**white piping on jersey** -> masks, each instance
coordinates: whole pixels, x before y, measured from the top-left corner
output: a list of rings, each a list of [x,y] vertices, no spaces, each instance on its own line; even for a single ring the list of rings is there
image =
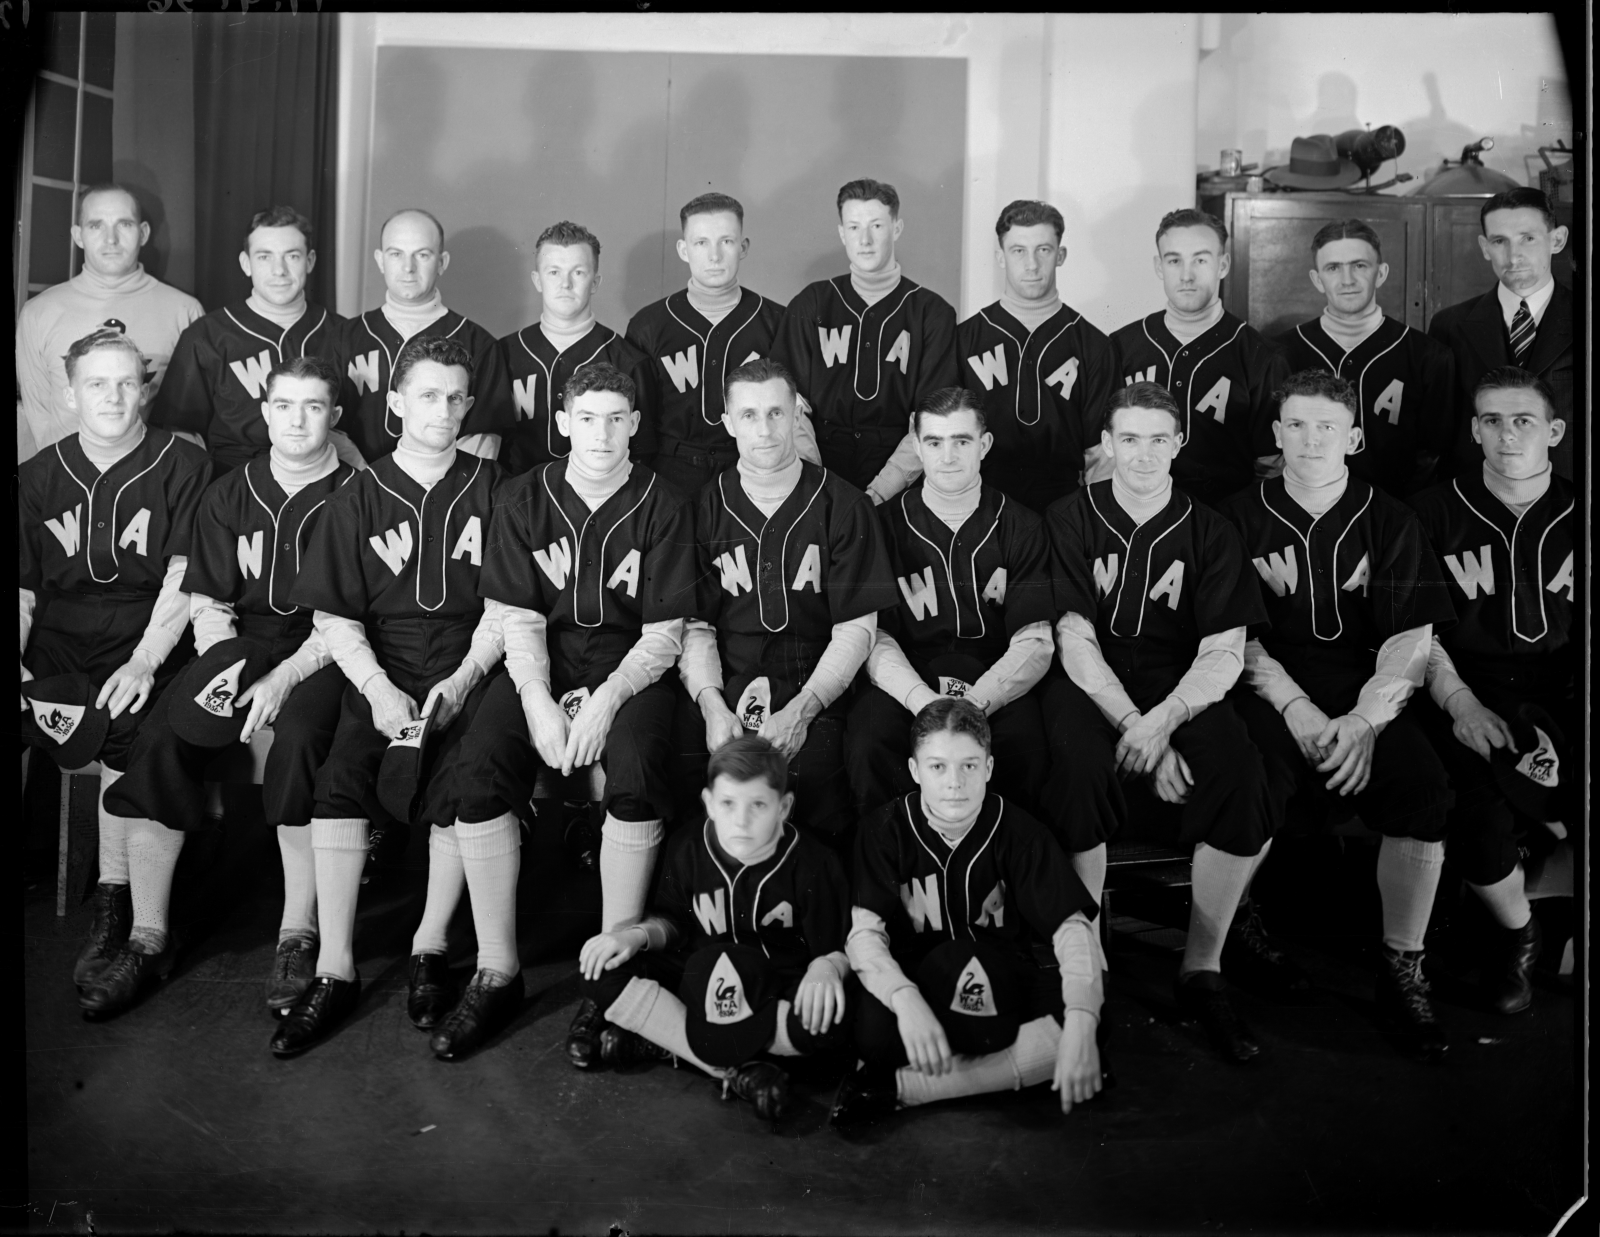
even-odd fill
[[[972,927],[972,903],[970,885],[971,873],[978,859],[988,847],[998,831],[1005,807],[1005,800],[997,796],[999,806],[994,823],[988,835],[970,860],[964,875],[963,885],[965,901],[965,919],[969,938],[977,940]]]
[[[278,549],[279,521],[279,512],[275,512],[261,497],[254,486],[247,467],[245,471],[245,481],[254,499],[271,517],[273,528],[273,544],[271,565],[269,569],[267,594],[269,607],[274,613],[287,616],[297,612],[298,607],[292,606],[287,610],[278,609],[274,601],[275,575]],[[308,519],[327,502],[325,496],[312,506],[302,517],[294,533],[295,569],[298,577],[300,565],[301,534]]]
[[[1189,505],[1182,514],[1169,528],[1154,536],[1148,549],[1144,574],[1144,584],[1149,582],[1154,549],[1162,539],[1179,528],[1192,514],[1194,506],[1193,501],[1189,499]],[[1117,598],[1108,626],[1112,635],[1120,635],[1115,628],[1130,573],[1125,570],[1120,573],[1117,588]],[[1127,553],[1131,554],[1131,540],[1123,537],[1094,501],[1093,492],[1086,489],[1091,507],[1109,531],[1121,541]],[[1148,599],[1141,583],[1139,620],[1132,637],[1136,638],[1142,634],[1142,621]]]
[[[394,354],[367,322],[367,315],[373,313],[381,313],[381,309],[364,312],[358,320],[368,332],[370,338],[383,349],[389,372],[386,381],[386,394],[393,389]],[[386,397],[383,412],[383,428],[392,438],[400,439],[403,430],[389,430],[390,413]],[[451,338],[464,327],[467,321],[463,315],[460,322],[446,334],[437,338]],[[413,338],[417,338],[423,332],[418,333],[402,341],[401,348]]]
[[[1516,585],[1516,562],[1515,543],[1523,517],[1532,507],[1517,515],[1511,538],[1507,539],[1502,530],[1491,520],[1476,508],[1461,490],[1459,478],[1450,483],[1463,504],[1498,535],[1506,547],[1511,573],[1511,625],[1513,634],[1528,643],[1535,643],[1548,633],[1549,622],[1545,604],[1543,581],[1540,575],[1544,542],[1555,525],[1574,510],[1574,503],[1569,500],[1569,506],[1549,521],[1540,536],[1534,560],[1536,589],[1540,604],[1542,630],[1530,636],[1524,634],[1517,628]]]
[[[1076,313],[1071,321],[1062,325],[1061,329],[1041,346],[1035,362],[1036,414],[1032,420],[1025,420],[1022,414],[1020,400],[1022,382],[1020,371],[1026,351],[1035,331],[1029,331],[1025,340],[1019,342],[1009,330],[988,316],[986,310],[980,310],[978,315],[994,328],[1007,336],[1018,348],[1018,381],[1014,396],[1014,416],[1018,424],[1031,426],[1037,424],[1042,416],[1045,394],[1041,376],[1044,355],[1057,339],[1083,319],[1081,313]]]
[[[703,348],[698,387],[700,392],[701,420],[710,426],[720,424],[720,418],[712,419],[706,413],[707,384],[705,380],[706,366],[709,361],[709,339],[721,323],[729,321],[726,317],[716,324],[712,324],[711,332],[704,335],[682,318],[672,308],[670,296],[664,303],[669,315],[682,326],[700,340]],[[758,294],[753,294],[756,298],[755,304],[749,316],[730,331],[724,351],[722,371],[724,378],[728,371],[727,362],[735,337],[759,315],[763,298]]]
[[[1356,426],[1364,429],[1365,404],[1364,395],[1364,381],[1368,369],[1380,359],[1399,346],[1404,340],[1411,328],[1401,322],[1401,332],[1394,342],[1370,358],[1362,367],[1357,379],[1358,397]],[[1302,341],[1316,353],[1336,376],[1343,377],[1342,366],[1356,352],[1355,348],[1346,353],[1336,364],[1305,334],[1305,323],[1295,329]],[[1368,444],[1364,433],[1360,445],[1348,454],[1358,454],[1365,450]]]
[[[299,324],[299,320],[282,329],[279,339],[275,342],[246,326],[235,317],[228,308],[224,307],[224,312],[239,330],[266,343],[275,350],[279,364],[283,361],[283,346],[289,332]],[[325,323],[328,311],[324,308],[322,316],[306,335],[301,343],[300,357],[306,355],[306,346],[310,339]]]
[[[559,364],[566,350],[558,351],[554,362],[548,367],[523,338],[525,331],[538,328],[536,324],[517,333],[517,339],[532,360],[544,371],[547,391],[547,446],[551,455],[556,458],[563,458],[570,453],[570,439],[567,451],[558,453],[554,438],[558,431],[555,423],[556,405],[553,377],[554,366]],[[604,340],[584,359],[575,363],[574,370],[591,361],[605,349],[616,336],[615,332],[610,332],[610,338]],[[597,325],[597,329],[611,330]]]
[[[87,500],[87,517],[83,541],[85,560],[92,581],[96,583],[113,583],[120,577],[120,562],[117,551],[117,508],[123,491],[144,475],[154,469],[177,439],[170,436],[168,441],[150,464],[118,487],[112,502],[110,552],[116,569],[111,576],[101,579],[95,572],[92,555],[92,537],[94,498],[92,487],[84,485],[83,481],[72,471],[61,451],[61,439],[54,446],[63,469],[84,492]]]
[[[945,571],[947,584],[955,610],[957,624],[956,637],[965,638],[961,629],[962,607],[954,585],[953,574],[949,559],[941,548],[917,527],[911,519],[906,503],[913,490],[907,489],[901,493],[900,505],[907,527],[918,537],[928,544],[939,557]],[[986,624],[981,607],[981,592],[976,573],[976,559],[981,548],[995,534],[1006,499],[1002,494],[1001,503],[987,532],[974,548],[970,557],[970,567],[975,605],[981,629],[974,638],[981,638],[987,634]],[[952,548],[959,534],[953,531],[951,540]]]
[[[861,373],[860,360],[861,329],[856,334],[854,353],[854,374],[852,382],[852,392],[857,399],[866,400],[876,399],[881,388],[882,372],[882,343],[884,332],[890,320],[921,287],[914,285],[906,291],[892,308],[886,310],[879,328],[878,341],[878,362],[875,368],[875,388],[870,394],[861,393],[859,386]],[[847,311],[856,317],[858,326],[864,331],[864,314],[856,312],[844,297],[836,279],[849,279],[849,275],[830,280],[829,284]]]
[[[425,552],[424,527],[421,512],[400,494],[386,484],[375,473],[371,473],[373,481],[409,509],[417,520],[417,567],[414,586],[414,596],[420,609],[430,613],[441,609],[448,599],[447,567],[448,563],[448,534],[449,520],[455,506],[466,493],[481,472],[484,460],[474,455],[475,465],[472,475],[467,478],[460,491],[448,505],[441,528],[440,545],[442,597],[439,603],[431,608],[421,601],[420,590],[423,573],[423,559]],[[423,507],[431,494],[430,490],[424,492]]]
[[[1371,503],[1374,490],[1369,487],[1369,492],[1360,509],[1354,513],[1335,541],[1330,559],[1334,570],[1333,597],[1335,614],[1339,628],[1331,635],[1325,636],[1317,629],[1318,617],[1315,595],[1315,566],[1308,539],[1295,525],[1275,509],[1267,500],[1265,481],[1258,490],[1263,506],[1277,519],[1287,526],[1301,543],[1304,550],[1307,569],[1308,596],[1311,603],[1311,623],[1313,637],[1326,642],[1336,641],[1343,633],[1342,612],[1339,603],[1339,587],[1337,579],[1338,554],[1343,541]],[[1323,512],[1312,519],[1311,530],[1315,531],[1315,526],[1327,512]]]
[[[596,577],[597,599],[600,620],[593,624],[584,623],[578,615],[577,594],[577,580],[579,573],[579,557],[582,551],[582,538],[598,514],[595,510],[585,519],[582,530],[575,528],[549,483],[550,470],[546,467],[540,481],[574,537],[573,602],[573,621],[578,626],[594,629],[603,625],[605,613],[604,590],[606,545],[611,534],[645,502],[652,490],[656,479],[653,473],[645,491],[636,503],[614,521],[602,538],[600,550],[599,570]]]
[[[904,798],[904,805],[913,836],[939,868],[941,881],[941,895],[945,918],[951,938],[954,939],[954,927],[948,888],[947,860],[954,852],[949,849],[943,858],[924,840],[916,826],[916,816],[912,806],[912,799],[921,792],[910,792]]]
[[[739,876],[748,870],[749,865],[743,865],[731,879],[717,856],[715,847],[711,844],[710,835],[714,827],[708,818],[703,827],[702,840],[708,855],[724,880],[728,893],[728,921],[734,944],[738,944],[737,913],[735,898],[735,886]],[[758,883],[752,900],[751,915],[751,929],[766,956],[770,959],[770,951],[762,940],[758,918],[761,892],[766,882],[786,861],[798,843],[799,834],[796,828],[788,846],[771,869]]]
[[[775,628],[767,622],[764,600],[759,584],[759,560],[756,565],[757,573],[757,586],[754,590],[758,604],[758,610],[764,629],[774,633],[784,631],[788,627],[787,576],[787,550],[790,536],[823,490],[828,473],[826,468],[821,468],[822,475],[813,494],[785,532],[779,558],[780,582],[780,593],[784,601],[783,621]],[[733,508],[724,489],[721,494],[725,509],[756,542],[756,550],[759,557],[764,530],[775,516],[764,518],[761,534],[752,530]],[[726,471],[718,477],[719,488],[725,484],[728,472]]]
[[[1184,437],[1189,438],[1195,384],[1193,377],[1203,363],[1232,343],[1244,329],[1246,324],[1242,320],[1232,335],[1192,365],[1189,374],[1188,392],[1185,399]],[[1149,342],[1160,351],[1167,364],[1169,384],[1174,374],[1176,353],[1169,356],[1159,342],[1151,336],[1148,324],[1149,319],[1141,321],[1141,326]],[[1182,352],[1189,344],[1180,344],[1178,352]]]

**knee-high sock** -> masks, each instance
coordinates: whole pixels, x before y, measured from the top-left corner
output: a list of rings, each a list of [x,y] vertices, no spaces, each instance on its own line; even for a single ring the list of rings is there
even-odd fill
[[[896,1071],[897,1095],[903,1105],[913,1106],[942,1100],[1019,1088],[1052,1078],[1062,1030],[1052,1017],[1042,1016],[1020,1027],[1013,1045],[999,1051],[976,1057],[956,1056],[951,1071],[943,1075],[924,1074],[908,1066]]]
[[[1094,902],[1098,905],[1103,894],[1108,862],[1108,847],[1103,843],[1090,850],[1075,853],[1071,855],[1072,866]]]
[[[173,876],[185,839],[184,832],[170,829],[153,819],[127,818],[127,855],[133,916],[129,940],[138,942],[150,953],[158,953],[165,948],[168,938],[168,916]]]
[[[412,943],[411,954],[444,954],[447,950],[447,930],[466,884],[456,828],[434,825],[430,827],[428,880],[423,914]]]
[[[773,1040],[767,1049],[774,1055],[798,1057],[804,1055],[790,1040],[787,1029],[787,1023],[792,1006],[790,1001],[779,999]]]
[[[276,830],[284,876],[284,904],[280,923],[279,940],[296,935],[313,936],[317,935],[315,872],[311,830],[309,826],[278,825]]]
[[[604,1013],[607,1020],[622,1028],[632,1031],[694,1065],[712,1077],[723,1078],[727,1070],[704,1063],[695,1055],[689,1045],[686,1032],[687,1009],[676,995],[662,988],[657,981],[634,977],[619,996]]]
[[[1444,843],[1385,836],[1381,842],[1377,867],[1377,878],[1382,904],[1384,944],[1396,951],[1422,951],[1444,858]]]
[[[356,976],[353,956],[353,937],[361,875],[366,861],[369,821],[357,818],[313,819],[311,825],[317,893],[319,950],[315,975],[350,981]]]
[[[1501,926],[1513,930],[1521,930],[1531,917],[1531,905],[1526,895],[1524,870],[1518,863],[1509,875],[1499,881],[1487,886],[1469,885],[1483,901]]]
[[[102,766],[98,812],[98,884],[129,884],[127,848],[127,819],[109,812],[105,805],[105,793],[124,774]]]
[[[478,944],[477,968],[509,979],[521,970],[516,936],[516,893],[520,864],[520,825],[516,816],[508,813],[480,823],[456,822],[455,831],[470,898]]]
[[[1186,948],[1180,968],[1180,976],[1202,971],[1220,972],[1223,943],[1255,861],[1256,856],[1237,856],[1200,843],[1194,849],[1192,867],[1191,911]]]
[[[664,834],[662,821],[623,822],[608,814],[603,824],[599,860],[602,889],[602,930],[608,932],[637,923],[642,915],[656,855]]]

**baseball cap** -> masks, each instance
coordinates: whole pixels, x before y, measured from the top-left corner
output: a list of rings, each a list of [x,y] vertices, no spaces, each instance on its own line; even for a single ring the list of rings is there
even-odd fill
[[[1561,786],[1561,753],[1567,751],[1564,734],[1547,711],[1533,703],[1522,703],[1505,719],[1515,740],[1516,752],[1498,748],[1491,751],[1491,765],[1497,786],[1517,813],[1541,822],[1559,815],[1557,800]]]
[[[692,1051],[711,1065],[732,1066],[741,1064],[767,1048],[773,1040],[782,981],[760,950],[750,945],[711,945],[696,952],[687,962],[679,994],[687,1009],[686,1035]]]
[[[22,695],[27,702],[34,726],[32,741],[48,752],[62,769],[77,769],[93,761],[100,752],[110,724],[109,709],[93,706],[98,689],[88,674],[75,673],[33,680],[22,684]]]
[[[191,663],[170,686],[169,722],[177,737],[202,747],[221,747],[238,740],[250,709],[236,707],[238,696],[268,670],[270,657],[267,649],[258,642],[243,636],[219,641]]]
[[[1014,1042],[1019,1024],[1020,995],[1015,988],[1014,966],[1000,950],[986,942],[953,941],[934,948],[925,956],[915,976],[919,989],[943,1025],[953,1052],[979,1056],[1002,1049]]]
[[[423,763],[427,745],[433,730],[434,712],[407,724],[388,746],[379,767],[376,783],[377,797],[384,808],[399,821],[411,823],[421,788]]]

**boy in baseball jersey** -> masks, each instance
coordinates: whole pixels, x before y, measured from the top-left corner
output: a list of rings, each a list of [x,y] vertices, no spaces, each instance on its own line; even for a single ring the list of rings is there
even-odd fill
[[[598,1059],[609,1066],[670,1057],[685,1059],[723,1082],[723,1094],[749,1099],[763,1118],[776,1121],[789,1108],[789,1078],[782,1066],[755,1056],[795,1057],[836,1050],[847,1045],[846,999],[849,886],[841,862],[829,849],[788,822],[795,796],[785,791],[788,761],[770,743],[752,734],[731,740],[710,757],[702,798],[707,817],[698,829],[679,830],[669,844],[645,919],[633,926],[606,931],[588,940],[579,955],[584,1002],[601,1022]]]
[[[416,338],[450,338],[464,346],[473,362],[470,410],[457,446],[462,450],[494,460],[504,434],[517,424],[511,388],[500,343],[482,327],[444,306],[437,284],[450,263],[441,222],[424,210],[404,208],[384,222],[373,258],[385,280],[385,303],[348,321],[341,350],[347,367],[341,401],[346,431],[369,463],[392,450],[404,429],[391,403],[398,357],[405,343]]]
[[[404,823],[454,821],[449,768],[504,648],[497,617],[478,595],[484,543],[501,477],[496,463],[456,450],[456,436],[471,407],[472,357],[457,340],[428,335],[407,344],[398,355],[390,412],[403,425],[399,443],[330,500],[313,532],[290,602],[314,611],[313,622],[347,681],[332,748],[316,776],[311,826],[319,944],[314,978],[270,1042],[275,1055],[295,1055],[324,1038],[354,1009],[361,991],[352,951],[356,903],[376,801],[375,780],[391,743],[421,745],[416,758],[418,794]],[[454,907],[463,870],[472,895],[480,967],[458,1009],[472,1022],[503,1010],[500,989],[521,990],[514,929],[514,895],[520,842],[515,823],[491,822],[487,826],[432,836],[425,925],[438,923],[440,901]],[[413,956],[408,1010],[417,1013],[419,968]],[[437,1018],[437,999],[421,1001],[431,1018]]]
[[[1301,324],[1274,341],[1291,371],[1326,369],[1356,386],[1359,447],[1346,460],[1352,474],[1398,498],[1426,486],[1439,459],[1451,451],[1455,426],[1452,411],[1455,362],[1446,346],[1382,312],[1376,294],[1389,275],[1377,233],[1365,222],[1352,218],[1327,224],[1313,236],[1311,282],[1326,297],[1327,307],[1320,317]]]
[[[749,251],[742,205],[729,195],[713,192],[694,198],[680,209],[681,238],[675,243],[678,256],[690,269],[688,287],[638,311],[627,325],[627,341],[649,358],[647,384],[654,423],[645,422],[655,473],[692,503],[711,479],[737,462],[738,450],[723,425],[723,381],[728,370],[772,352],[784,307],[738,284],[739,267]],[[814,433],[803,408],[798,427],[801,458],[819,462]]]
[[[994,446],[984,458],[984,479],[1041,516],[1051,503],[1076,490],[1088,464],[1099,462],[1099,429],[1105,402],[1118,376],[1109,338],[1074,309],[1060,302],[1056,274],[1066,258],[1063,217],[1056,208],[1042,201],[1016,200],[1003,209],[997,221],[998,260],[1006,278],[1001,298],[958,326],[956,347],[962,384],[980,398]]]
[[[274,732],[261,785],[265,819],[275,827],[283,863],[285,898],[267,1004],[275,1012],[288,1010],[311,982],[317,932],[310,824],[315,776],[333,741],[346,681],[312,626],[312,612],[289,601],[313,530],[329,499],[352,479],[356,469],[339,460],[328,434],[338,418],[339,369],[325,357],[296,356],[274,365],[265,378],[260,413],[267,426],[271,449],[210,485],[201,500],[182,587],[189,595],[196,654],[237,636],[251,639],[267,649],[273,668],[239,693],[233,707],[248,711],[239,741],[268,726]],[[136,738],[127,774],[108,793],[108,805],[121,815],[159,820],[166,828],[156,836],[177,855],[187,831],[204,827],[204,773],[218,750],[186,741],[168,720],[172,693],[165,694]]]
[[[1271,395],[1290,370],[1274,348],[1252,327],[1225,311],[1219,298],[1220,283],[1230,270],[1226,227],[1212,215],[1191,208],[1168,212],[1157,229],[1154,270],[1166,289],[1166,308],[1121,328],[1111,336],[1123,383],[1148,382],[1167,389],[1179,406],[1183,450],[1173,460],[1173,482],[1194,499],[1212,505],[1278,467],[1271,427],[1274,411]]]
[[[1416,518],[1404,504],[1350,474],[1344,459],[1359,437],[1354,386],[1325,370],[1299,372],[1284,382],[1274,433],[1286,465],[1282,477],[1256,483],[1222,508],[1243,536],[1246,555],[1261,578],[1267,621],[1254,623],[1245,652],[1245,676],[1254,693],[1240,696],[1239,708],[1266,765],[1274,827],[1281,825],[1289,797],[1303,785],[1324,785],[1328,793],[1349,798],[1365,823],[1383,834],[1376,874],[1383,907],[1383,947],[1377,986],[1379,1007],[1409,1045],[1431,1055],[1445,1051],[1448,1039],[1434,1014],[1422,969],[1423,941],[1440,873],[1450,792],[1444,770],[1406,703],[1422,680],[1434,629],[1455,619],[1436,559]]]
[[[599,761],[605,776],[599,865],[602,889],[602,928],[612,930],[639,920],[671,798],[667,778],[677,692],[662,676],[680,657],[684,621],[693,610],[697,565],[691,510],[645,466],[629,459],[629,443],[640,422],[632,378],[608,363],[592,361],[569,379],[557,423],[571,450],[564,460],[541,465],[506,485],[490,528],[480,592],[501,607],[507,647],[507,676],[498,676],[461,748],[455,772],[458,828],[507,819],[528,802],[541,765],[566,774]],[[568,1051],[594,1051],[594,1035],[577,1025]],[[444,963],[441,922],[438,961]]]
[[[779,362],[764,358],[735,369],[727,376],[725,424],[737,442],[741,459],[702,490],[695,520],[701,594],[685,634],[679,673],[691,699],[699,708],[708,752],[748,729],[769,740],[789,759],[797,793],[796,823],[841,846],[854,817],[843,752],[843,729],[852,681],[871,650],[878,612],[894,605],[894,586],[883,536],[868,499],[829,469],[801,461],[795,443],[796,393],[791,377]]]
[[[240,269],[251,281],[250,296],[211,312],[187,328],[174,349],[167,376],[153,402],[150,424],[193,435],[204,443],[220,471],[228,471],[262,455],[270,446],[267,424],[261,415],[268,374],[274,367],[297,357],[317,356],[340,365],[340,341],[347,321],[331,310],[307,301],[306,286],[316,261],[311,222],[290,206],[275,206],[254,214],[239,256]],[[355,466],[363,462],[348,437],[335,431],[329,441]]]
[[[829,1119],[837,1128],[859,1125],[903,1107],[1052,1081],[1064,1113],[1098,1093],[1103,1083],[1096,1033],[1103,1001],[1104,956],[1091,922],[1098,907],[1044,827],[987,787],[993,771],[987,721],[972,702],[941,697],[923,708],[912,725],[912,769],[918,788],[863,820],[854,856],[854,892],[846,954],[865,991],[856,1004],[855,1033],[861,1068],[842,1082]],[[1042,946],[1054,954],[1054,966],[1037,963]]]
[[[1173,396],[1155,384],[1137,383],[1114,392],[1106,414],[1101,447],[1114,466],[1111,480],[1095,482],[1051,507],[1046,517],[1056,598],[1058,646],[1066,677],[1052,677],[1043,707],[1055,757],[1042,795],[1076,870],[1096,902],[1103,891],[1109,838],[1152,812],[1164,842],[1171,846],[1170,813],[1142,797],[1131,805],[1123,781],[1142,781],[1165,804],[1178,805],[1175,845],[1193,851],[1191,917],[1176,989],[1179,1006],[1200,1021],[1219,1050],[1236,1064],[1253,1060],[1261,1049],[1233,1007],[1222,978],[1222,950],[1248,878],[1263,856],[1271,833],[1263,764],[1228,696],[1242,668],[1246,628],[1265,617],[1258,589],[1235,531],[1220,516],[1172,484],[1173,462],[1180,449],[1182,414]]]
[[[1577,820],[1570,792],[1533,818],[1508,797],[1494,771],[1500,760],[1544,787],[1570,787],[1582,776],[1574,768],[1582,726],[1576,700],[1575,501],[1572,487],[1552,471],[1551,450],[1567,432],[1548,388],[1529,371],[1508,367],[1487,371],[1478,385],[1472,435],[1483,451],[1483,467],[1418,495],[1413,504],[1435,553],[1445,565],[1445,584],[1459,621],[1432,641],[1425,681],[1435,709],[1419,705],[1420,717],[1449,773],[1456,800],[1450,830],[1451,856],[1503,930],[1499,957],[1488,958],[1485,979],[1491,1004],[1502,1013],[1520,1012],[1532,1002],[1531,970],[1543,943],[1525,892],[1519,846],[1545,850],[1554,837],[1545,820]],[[1567,742],[1519,746],[1512,728],[1536,735],[1541,714],[1554,720]]]
[[[923,475],[920,484],[898,494],[879,509],[900,602],[882,612],[866,671],[871,683],[851,708],[845,744],[852,785],[861,815],[910,790],[908,722],[925,705],[942,695],[966,697],[988,714],[998,768],[1017,801],[1030,807],[1047,774],[1048,756],[1039,701],[1032,690],[1050,667],[1054,618],[1044,526],[1037,516],[982,480],[979,468],[993,443],[978,396],[960,387],[935,392],[912,418]]]
[[[189,598],[182,590],[192,525],[211,467],[202,451],[141,420],[147,360],[127,335],[107,327],[74,342],[64,358],[68,405],[80,428],[22,464],[18,471],[19,607],[23,724],[26,741],[54,755],[86,717],[84,708],[60,711],[29,699],[30,680],[85,674],[96,689],[89,708],[110,713],[101,747],[74,764],[98,758],[102,765],[99,816],[99,872],[91,934],[73,969],[87,1015],[96,1016],[109,999],[97,992],[139,990],[172,966],[173,952],[164,929],[165,895],[177,857],[164,827],[151,820],[125,820],[104,799],[126,770],[135,734],[186,656],[178,647],[188,629]]]
[[[517,418],[515,426],[505,433],[498,460],[510,475],[518,475],[537,465],[566,459],[571,446],[558,424],[562,390],[578,367],[595,362],[609,364],[627,374],[641,394],[637,401],[644,425],[655,422],[645,398],[646,357],[613,330],[597,322],[590,307],[592,294],[599,285],[600,241],[587,229],[565,219],[544,229],[536,243],[532,281],[543,302],[539,321],[501,339]],[[630,451],[641,455],[647,444],[636,440]]]
[[[842,185],[836,200],[839,236],[851,265],[847,274],[808,285],[787,305],[773,354],[787,366],[813,411],[822,464],[879,503],[906,487],[916,477],[918,462],[906,428],[911,412],[935,390],[957,385],[955,311],[941,297],[902,275],[893,251],[906,222],[899,215],[900,200],[893,186],[865,178]]]

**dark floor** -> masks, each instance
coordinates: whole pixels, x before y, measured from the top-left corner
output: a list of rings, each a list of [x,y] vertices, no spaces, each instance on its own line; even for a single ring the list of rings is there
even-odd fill
[[[514,1025],[475,1057],[456,1065],[437,1062],[404,1016],[404,960],[422,896],[426,847],[414,844],[364,891],[356,953],[367,991],[357,1016],[339,1035],[296,1061],[273,1059],[262,985],[270,963],[281,886],[270,832],[242,826],[187,851],[174,923],[187,942],[176,975],[139,1007],[108,1025],[83,1022],[68,975],[89,911],[55,917],[53,875],[29,891],[25,908],[30,1226],[41,1231],[900,1233],[1548,1232],[1577,1194],[1579,1133],[1574,1080],[1574,997],[1547,979],[1528,1014],[1504,1020],[1472,1008],[1470,991],[1444,985],[1441,1012],[1454,1038],[1447,1065],[1405,1059],[1373,1026],[1363,945],[1373,905],[1341,891],[1370,881],[1370,854],[1326,842],[1281,848],[1260,897],[1321,989],[1310,1004],[1288,1007],[1241,995],[1241,1006],[1267,1048],[1261,1063],[1241,1070],[1222,1063],[1170,1004],[1173,933],[1117,936],[1107,1008],[1117,1088],[1065,1119],[1047,1088],[903,1114],[853,1140],[825,1126],[832,1078],[804,1079],[800,1111],[769,1131],[743,1102],[718,1102],[714,1083],[692,1070],[658,1066],[627,1076],[577,1073],[561,1047],[576,1001],[574,952],[598,911],[598,878],[573,869],[543,829],[524,850],[521,925],[529,1000]],[[1125,892],[1117,915],[1181,923],[1181,894]],[[470,963],[470,920],[458,915],[451,957]]]

